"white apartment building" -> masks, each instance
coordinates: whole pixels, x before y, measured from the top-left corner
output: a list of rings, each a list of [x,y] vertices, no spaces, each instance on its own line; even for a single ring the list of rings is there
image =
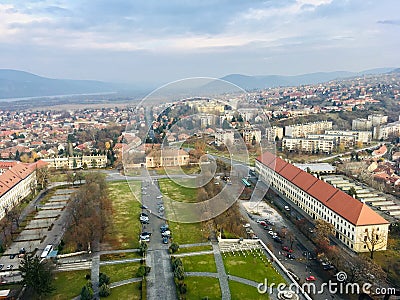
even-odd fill
[[[308,136],[306,135],[310,134],[315,134],[322,133],[326,130],[332,129],[332,122],[330,121],[320,121],[322,122],[317,122],[301,124],[291,125],[285,126],[285,136],[295,138]]]
[[[372,128],[372,121],[367,119],[362,118],[359,118],[352,120],[352,130],[362,130],[360,131],[371,130]]]
[[[226,145],[232,145],[234,141],[234,130],[229,130],[217,129],[217,130],[215,133],[215,143],[217,146]]]
[[[30,165],[19,163],[14,166],[10,168],[0,175],[0,220],[5,216],[6,212],[10,210],[31,193],[31,189],[36,186],[36,171],[28,166]]]
[[[374,127],[373,135],[375,139],[379,140],[381,139],[385,140],[389,138],[390,137],[396,137],[400,136],[400,121],[395,122],[384,125]]]
[[[280,140],[282,140],[283,136],[283,127],[271,126],[273,127],[270,127],[266,128],[266,132],[265,133],[267,141],[269,141],[273,142],[277,138]]]
[[[266,182],[275,191],[291,201],[293,205],[306,214],[313,220],[321,219],[333,225],[336,231],[335,236],[346,246],[350,249],[356,252],[368,252],[366,236],[374,231],[382,237],[382,243],[375,246],[376,249],[382,250],[386,250],[389,224],[387,221],[365,204],[340,190],[325,182],[283,160],[269,152],[266,152],[256,160],[255,168],[260,180]]]
[[[282,148],[291,151],[300,151],[313,153],[318,152],[328,153],[332,153],[333,149],[334,149],[335,143],[333,138],[329,139],[313,138],[309,137],[305,138],[294,138],[284,137],[282,140]]]
[[[386,124],[388,120],[388,116],[385,116],[381,114],[371,114],[373,115],[368,115],[368,120],[371,121],[372,126],[376,126],[384,124]]]
[[[46,159],[41,159],[48,164],[48,168],[63,169],[77,169],[85,167],[90,168],[105,168],[107,164],[107,155],[83,155],[85,156],[63,157],[57,157]]]
[[[324,135],[332,135],[337,136],[340,141],[340,137],[354,137],[354,142],[356,143],[360,142],[364,144],[370,144],[370,143],[372,139],[372,132],[370,131],[356,131],[336,130],[326,130]]]
[[[247,144],[251,144],[253,141],[254,138],[255,140],[255,142],[258,143],[261,141],[261,130],[256,128],[246,128],[241,131],[242,137],[245,143]]]

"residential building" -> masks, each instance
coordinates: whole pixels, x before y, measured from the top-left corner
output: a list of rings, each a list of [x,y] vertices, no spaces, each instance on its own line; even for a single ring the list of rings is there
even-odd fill
[[[273,127],[267,127],[265,131],[266,139],[268,141],[272,142],[276,140],[277,137],[280,140],[282,140],[283,136],[283,127],[271,126]]]
[[[29,164],[20,163],[16,163],[16,164],[3,172],[0,176],[0,219],[2,219],[9,210],[10,210],[31,193],[32,189],[36,186],[36,173],[34,168],[30,168]]]
[[[371,114],[373,115],[368,115],[368,121],[371,121],[372,126],[376,126],[380,125],[385,124],[388,122],[388,116],[385,116],[381,114]]]
[[[291,151],[300,151],[314,153],[319,152],[328,153],[332,153],[335,143],[333,138],[329,139],[311,138],[296,138],[284,137],[282,141],[282,148]]]
[[[359,118],[352,120],[352,130],[363,130],[361,131],[367,130],[371,130],[372,128],[372,121],[364,118]]]
[[[256,128],[246,128],[242,130],[241,133],[243,139],[246,144],[252,144],[254,139],[255,143],[259,143],[261,140],[261,130]]]
[[[295,138],[308,136],[306,135],[310,134],[315,134],[322,133],[326,130],[332,129],[332,122],[330,121],[320,121],[322,122],[317,122],[301,124],[291,125],[285,126],[285,136]]]
[[[78,169],[87,167],[88,168],[105,168],[107,164],[107,155],[82,155],[84,156],[62,157],[58,157],[43,159],[42,160],[48,163],[48,168],[61,169]]]
[[[375,245],[375,249],[386,250],[389,225],[389,222],[382,217],[365,204],[327,183],[285,161],[269,152],[266,152],[257,159],[255,165],[259,179],[265,182],[276,192],[284,197],[289,201],[300,211],[311,219],[315,220],[321,219],[333,225],[335,229],[335,236],[347,247],[356,252],[369,252],[367,244],[368,243],[367,236],[373,232],[379,236],[380,244]]]
[[[389,138],[390,137],[396,137],[400,136],[400,121],[396,121],[396,122],[385,124],[387,125],[382,125],[374,127],[374,129],[373,133],[374,139],[381,140],[379,139],[385,140]]]
[[[217,129],[217,130],[215,133],[215,143],[217,146],[226,145],[232,145],[234,141],[234,130],[229,130]]]
[[[156,149],[147,154],[146,159],[146,167],[149,168],[160,167],[164,167],[181,166],[189,164],[189,154],[185,150],[181,149],[177,150],[178,149],[167,148],[169,149]]]

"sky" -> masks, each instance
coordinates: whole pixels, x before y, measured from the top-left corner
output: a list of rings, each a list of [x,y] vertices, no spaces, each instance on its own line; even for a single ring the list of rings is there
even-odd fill
[[[381,67],[400,67],[400,0],[394,0],[227,0],[148,0],[144,1],[100,0],[0,0],[0,68],[18,69],[53,78],[90,79],[112,82],[137,83],[163,83],[190,77],[221,77],[229,74],[264,75],[293,75],[323,71],[358,71]]]

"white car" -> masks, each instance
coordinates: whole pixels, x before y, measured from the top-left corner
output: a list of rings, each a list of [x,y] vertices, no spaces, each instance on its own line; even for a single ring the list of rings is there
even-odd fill
[[[267,232],[272,236],[276,236],[277,234],[271,230]]]
[[[148,241],[146,242],[150,241],[150,235],[152,235],[148,232],[142,232],[139,237],[141,241],[142,240],[143,241]]]
[[[250,228],[251,227],[250,223],[247,223],[242,226],[245,228]]]
[[[149,222],[149,217],[147,216],[140,216],[139,220],[141,221],[139,222]]]
[[[170,236],[171,234],[170,230],[165,230],[167,231],[162,232],[162,236],[165,237],[166,236]]]
[[[164,196],[160,195],[155,198],[159,199],[162,199],[163,197]]]

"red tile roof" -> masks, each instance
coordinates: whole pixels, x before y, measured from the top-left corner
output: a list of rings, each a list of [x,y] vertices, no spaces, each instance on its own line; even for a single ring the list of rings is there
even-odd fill
[[[325,182],[316,178],[310,174],[288,163],[271,153],[266,152],[256,159],[276,172],[322,203],[327,207],[351,223],[358,226],[366,225],[387,224],[389,223],[382,217],[365,204],[340,190]],[[273,165],[275,160],[277,166],[274,170]]]

